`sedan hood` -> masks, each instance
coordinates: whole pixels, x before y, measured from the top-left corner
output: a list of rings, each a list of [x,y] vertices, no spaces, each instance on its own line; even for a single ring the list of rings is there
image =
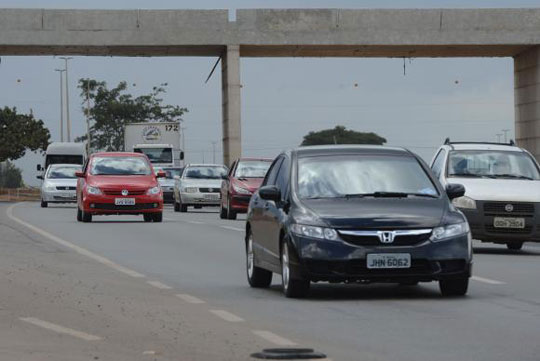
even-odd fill
[[[221,188],[222,183],[223,179],[182,179],[182,186],[186,187],[211,188]]]
[[[332,227],[342,229],[402,229],[433,228],[440,224],[446,208],[445,199],[407,198],[365,198],[363,199],[335,199],[307,200],[303,201],[316,215]]]
[[[102,189],[107,189],[144,188],[144,189],[153,187],[157,185],[156,178],[151,175],[135,175],[131,176],[91,176],[88,180],[88,184]]]
[[[465,195],[473,199],[483,201],[527,202],[540,202],[540,181],[507,179],[469,178],[449,178],[448,183],[458,183],[464,185],[466,190]]]
[[[236,178],[233,178],[233,184],[239,187],[244,188],[248,190],[253,193],[254,192],[260,187],[264,179],[265,178],[241,178],[241,180]]]
[[[57,187],[76,187],[77,183],[77,179],[46,179],[43,184],[51,185]]]

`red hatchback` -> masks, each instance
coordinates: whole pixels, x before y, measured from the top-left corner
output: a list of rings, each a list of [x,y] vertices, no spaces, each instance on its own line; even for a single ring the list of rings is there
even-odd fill
[[[260,187],[268,169],[272,162],[272,159],[240,158],[233,163],[226,179],[222,182],[221,193],[221,207],[220,218],[225,219],[236,219],[237,213],[246,213],[249,205],[252,194]]]
[[[156,178],[164,176],[164,172],[159,172],[156,176],[148,159],[144,154],[138,153],[116,152],[108,152],[106,153],[96,153],[91,155],[82,172],[75,173],[79,179],[77,185],[77,221],[91,222],[94,215],[129,214],[143,214],[145,222],[161,222],[163,209],[163,194]]]

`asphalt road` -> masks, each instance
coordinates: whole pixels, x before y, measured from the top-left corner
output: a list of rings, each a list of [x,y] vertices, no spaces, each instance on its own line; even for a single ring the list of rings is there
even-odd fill
[[[295,300],[283,298],[280,291],[280,277],[275,275],[270,290],[249,289],[245,276],[244,261],[244,220],[230,221],[219,219],[217,210],[190,210],[188,214],[175,213],[168,207],[162,224],[142,222],[142,217],[94,217],[94,222],[86,224],[76,222],[74,206],[52,206],[42,210],[36,202],[13,205],[5,204],[0,207],[1,224],[7,230],[0,232],[0,247],[24,247],[9,254],[31,254],[36,278],[43,276],[40,264],[47,269],[67,257],[79,257],[63,266],[63,272],[79,275],[83,283],[103,286],[102,297],[110,295],[111,326],[104,331],[92,317],[97,301],[84,297],[84,305],[75,306],[67,299],[68,306],[86,314],[84,321],[64,315],[57,324],[99,336],[100,340],[78,342],[92,344],[93,349],[101,352],[101,359],[195,359],[208,360],[249,359],[249,354],[265,347],[291,346],[312,347],[334,360],[393,360],[408,361],[503,360],[538,361],[540,357],[540,246],[526,244],[523,251],[513,252],[496,245],[476,245],[473,278],[466,298],[450,299],[441,297],[436,282],[413,287],[393,285],[314,285],[309,299]],[[33,298],[36,311],[19,313],[16,296],[6,299],[10,284],[0,283],[0,313],[17,325],[24,324],[22,335],[28,335],[28,328],[44,328],[29,317],[54,323],[59,312],[38,292]],[[157,325],[149,324],[149,338],[145,338],[146,320],[138,320],[140,314],[135,311],[131,320],[137,320],[134,326],[114,317],[115,298],[128,297],[135,302],[142,297],[140,308],[165,312],[158,320],[177,320],[191,326],[182,328],[183,336],[163,334]],[[17,337],[19,347],[8,348],[11,359],[33,359],[15,356],[24,351],[27,357],[32,347]],[[75,337],[48,328],[43,337]],[[22,240],[16,244],[6,233],[15,230]],[[63,359],[60,346],[57,351],[47,350],[58,359]],[[123,326],[130,330],[124,337],[117,337]],[[189,358],[174,355],[180,348]],[[70,355],[81,349],[70,344]],[[9,333],[0,327],[0,339]],[[11,345],[0,342],[0,350]],[[115,279],[111,286],[103,280]],[[42,304],[49,305],[39,314]]]

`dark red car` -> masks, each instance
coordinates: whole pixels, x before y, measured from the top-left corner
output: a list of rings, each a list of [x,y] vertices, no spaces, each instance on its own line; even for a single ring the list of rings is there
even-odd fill
[[[166,175],[161,171],[155,176],[151,163],[145,155],[140,153],[113,152],[95,153],[91,155],[82,171],[76,173],[78,178],[77,189],[77,221],[91,222],[93,215],[143,214],[145,222],[161,222],[163,209],[163,194],[156,178]]]
[[[221,207],[220,218],[225,219],[236,219],[237,213],[246,213],[252,195],[260,186],[272,161],[271,159],[244,158],[240,158],[233,163],[226,179],[222,182],[221,193]]]

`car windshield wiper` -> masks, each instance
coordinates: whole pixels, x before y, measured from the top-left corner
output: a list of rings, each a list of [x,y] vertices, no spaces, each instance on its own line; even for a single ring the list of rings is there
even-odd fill
[[[349,199],[350,198],[362,198],[366,197],[385,198],[405,198],[411,196],[419,197],[438,198],[438,195],[425,193],[415,193],[397,192],[393,192],[377,191],[379,192],[367,193],[347,194],[342,197]]]
[[[479,178],[484,177],[488,177],[488,175],[477,174],[469,173],[451,173],[453,174],[449,174],[449,176],[454,177],[474,177]]]
[[[518,179],[533,180],[533,178],[521,175],[515,174],[496,174],[492,176],[495,178],[513,178]]]

